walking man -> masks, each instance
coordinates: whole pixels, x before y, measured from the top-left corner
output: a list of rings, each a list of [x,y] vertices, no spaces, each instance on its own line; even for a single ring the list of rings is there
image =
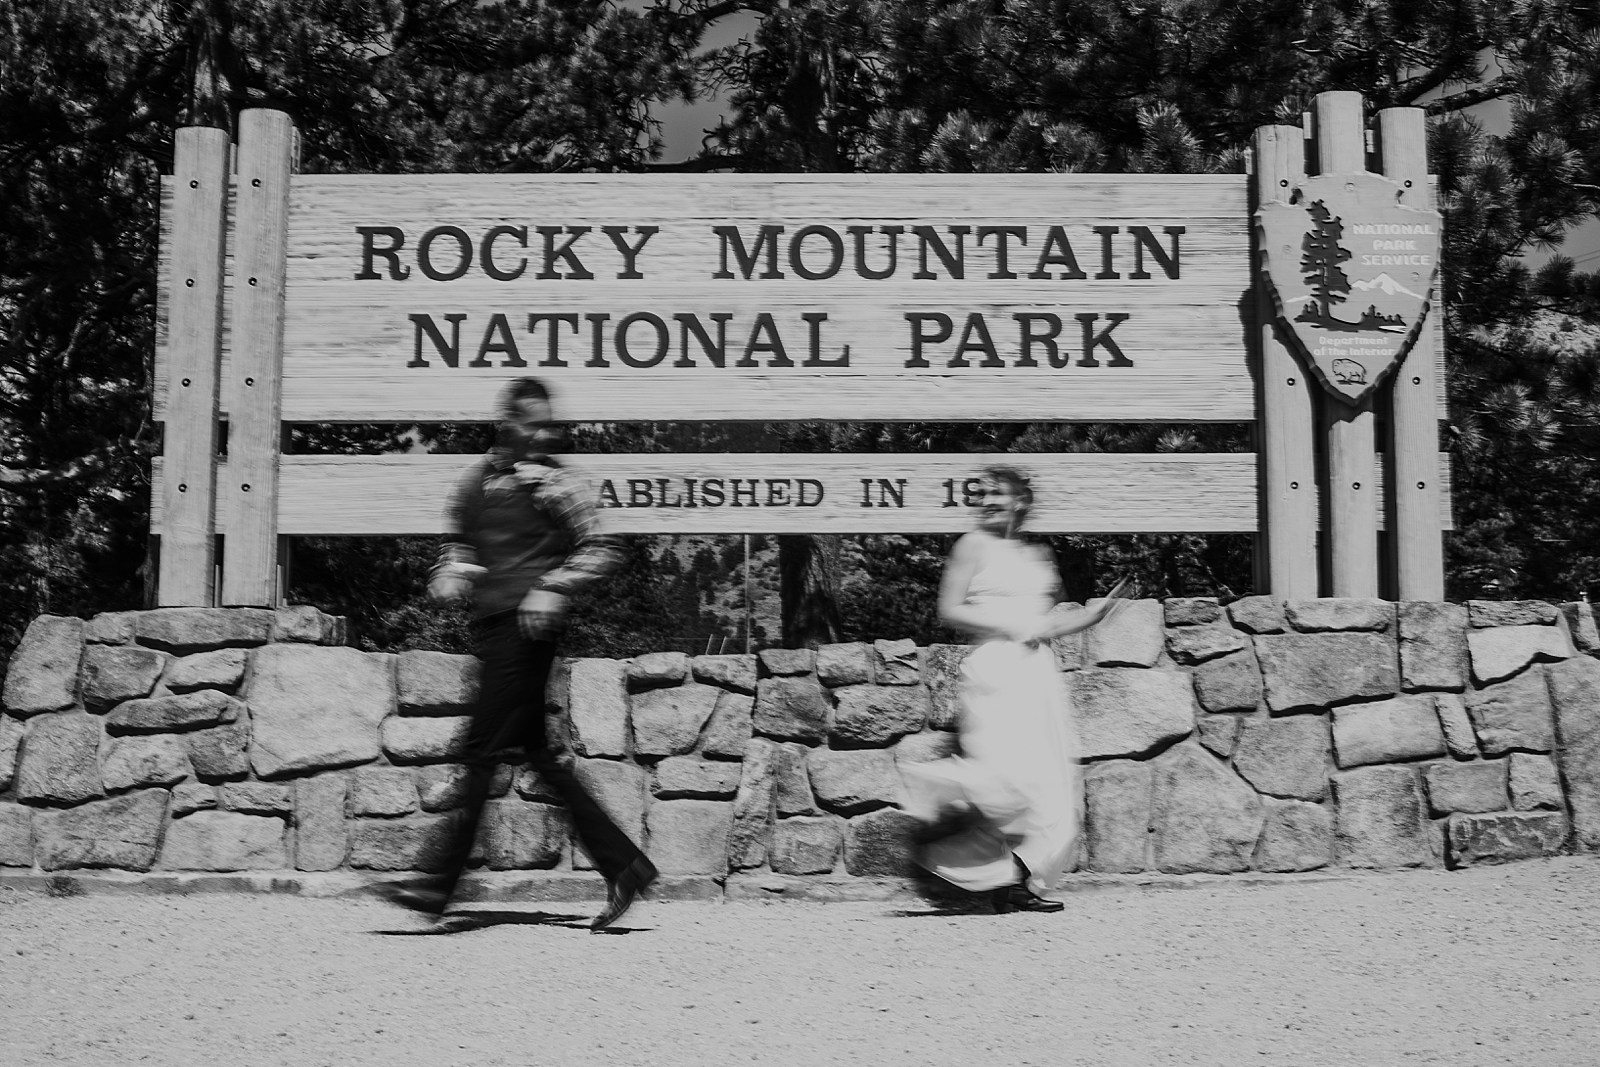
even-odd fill
[[[467,743],[468,784],[464,808],[450,827],[450,837],[438,859],[440,873],[410,885],[391,883],[381,889],[391,902],[437,916],[449,905],[470,855],[488,793],[497,751],[519,744],[525,749],[531,766],[557,791],[571,814],[577,837],[607,880],[609,900],[590,926],[596,932],[613,925],[658,873],[652,863],[599,806],[566,765],[548,749],[543,699],[570,598],[613,572],[622,561],[616,542],[596,533],[596,515],[584,484],[546,453],[553,439],[549,393],[537,378],[515,380],[504,393],[497,444],[465,474],[452,493],[446,515],[447,532],[429,583],[430,596],[445,602],[471,598],[482,676]]]

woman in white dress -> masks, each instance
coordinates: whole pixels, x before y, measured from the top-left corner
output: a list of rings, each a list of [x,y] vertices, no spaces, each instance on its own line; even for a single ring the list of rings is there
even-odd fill
[[[1070,862],[1082,819],[1078,751],[1067,698],[1050,643],[1051,638],[1084,630],[1104,620],[1113,611],[1124,583],[1086,609],[1052,612],[1061,597],[1061,582],[1047,550],[1018,536],[1033,496],[1025,476],[1012,468],[992,467],[984,471],[978,528],[958,540],[947,561],[938,598],[941,620],[970,634],[978,644],[961,663],[960,756],[903,767],[910,812],[941,833],[926,844],[920,862],[935,875],[970,892],[989,893],[996,912],[1062,910],[1063,904],[1041,896],[1054,887]]]

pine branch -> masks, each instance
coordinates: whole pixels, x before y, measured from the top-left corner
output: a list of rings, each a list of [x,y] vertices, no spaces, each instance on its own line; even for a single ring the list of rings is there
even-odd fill
[[[645,162],[642,169],[647,172],[674,172],[699,173],[721,169],[736,169],[752,166],[756,161],[746,154],[720,154],[703,156],[677,163],[657,162]]]
[[[60,484],[77,481],[88,475],[102,470],[107,463],[104,453],[90,453],[58,466],[49,468],[28,468],[0,465],[0,490],[15,492],[46,489]]]
[[[1456,112],[1485,101],[1500,98],[1517,93],[1521,89],[1520,79],[1505,75],[1486,85],[1431,101],[1424,106],[1429,115],[1436,115]]]
[[[1434,60],[1426,74],[1407,80],[1405,88],[1396,94],[1397,101],[1404,105],[1411,105],[1428,93],[1453,80],[1462,81],[1461,73],[1454,63]]]

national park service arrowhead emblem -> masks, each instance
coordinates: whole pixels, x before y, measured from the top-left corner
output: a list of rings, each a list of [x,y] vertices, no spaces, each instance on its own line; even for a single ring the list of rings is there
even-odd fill
[[[1376,174],[1332,174],[1303,179],[1291,191],[1291,202],[1263,204],[1255,215],[1263,253],[1262,274],[1280,323],[1327,389],[1349,404],[1359,403],[1395,368],[1414,343],[1432,301],[1438,273],[1441,222],[1439,212],[1403,205],[1402,196],[1422,200],[1422,193]]]

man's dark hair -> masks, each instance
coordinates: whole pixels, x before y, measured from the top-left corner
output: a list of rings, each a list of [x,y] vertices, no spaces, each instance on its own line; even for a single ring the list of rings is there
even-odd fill
[[[548,402],[550,398],[549,390],[539,378],[524,377],[512,381],[503,392],[501,406],[502,412],[508,415],[514,413],[518,404],[525,400],[542,400]]]

